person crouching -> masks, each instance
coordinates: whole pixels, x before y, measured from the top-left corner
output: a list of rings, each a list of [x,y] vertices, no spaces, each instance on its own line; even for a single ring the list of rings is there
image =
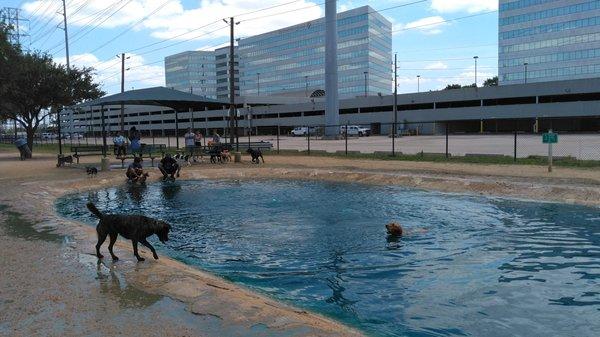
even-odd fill
[[[148,173],[144,172],[142,165],[142,158],[140,157],[135,157],[134,162],[129,165],[127,171],[126,170],[126,175],[129,181],[133,183],[141,183],[139,184],[145,183],[146,180],[149,175]]]
[[[175,174],[179,178],[181,168],[177,162],[170,154],[166,154],[161,160],[158,165],[159,170],[163,175],[163,180],[169,179],[169,175],[172,180],[176,179],[175,178]]]

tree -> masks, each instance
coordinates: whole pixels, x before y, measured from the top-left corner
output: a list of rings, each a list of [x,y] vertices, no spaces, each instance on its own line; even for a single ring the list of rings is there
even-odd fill
[[[0,88],[0,110],[4,117],[16,120],[26,130],[28,146],[32,149],[34,136],[41,122],[52,113],[56,113],[61,107],[74,105],[90,99],[95,99],[105,94],[99,88],[99,84],[94,83],[92,76],[93,68],[78,68],[74,67],[69,70],[63,65],[56,64],[49,55],[41,52],[23,53],[17,47],[7,44],[5,29],[0,37],[0,51],[4,52],[7,48],[6,57],[7,62],[2,68],[8,68],[8,76],[2,78],[3,84]]]
[[[498,76],[493,76],[495,77],[489,78],[483,83],[484,88],[485,87],[499,86],[498,85]]]
[[[447,85],[444,89],[444,90],[448,90],[459,89],[463,87],[459,84],[451,84]]]

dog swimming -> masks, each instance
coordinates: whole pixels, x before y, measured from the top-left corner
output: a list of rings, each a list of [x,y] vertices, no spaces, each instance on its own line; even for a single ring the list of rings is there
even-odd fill
[[[113,247],[119,234],[123,237],[132,241],[134,254],[138,261],[145,261],[138,253],[138,242],[150,249],[155,260],[159,258],[153,246],[146,239],[155,234],[163,244],[168,240],[168,234],[172,226],[163,221],[154,219],[140,215],[103,214],[94,204],[90,202],[86,206],[92,214],[99,218],[99,222],[96,228],[98,239],[96,246],[96,256],[102,260],[103,256],[100,252],[100,248],[108,236],[110,236],[110,242],[108,248],[113,260],[117,262],[118,258],[113,251]]]
[[[399,237],[403,235],[403,230],[402,226],[398,223],[394,222],[391,222],[385,226],[387,231],[388,235],[395,237]]]

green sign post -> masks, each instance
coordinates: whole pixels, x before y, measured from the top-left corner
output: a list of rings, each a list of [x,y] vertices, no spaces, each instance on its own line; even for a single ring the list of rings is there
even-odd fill
[[[548,172],[552,172],[553,160],[552,155],[553,157],[553,144],[557,143],[558,141],[558,134],[554,133],[553,132],[551,128],[548,133],[544,133],[543,135],[543,139],[542,140],[544,144],[548,144]]]
[[[546,133],[543,134],[543,143],[546,144],[553,144],[558,142],[558,135],[557,133],[553,133],[551,129],[550,132]]]

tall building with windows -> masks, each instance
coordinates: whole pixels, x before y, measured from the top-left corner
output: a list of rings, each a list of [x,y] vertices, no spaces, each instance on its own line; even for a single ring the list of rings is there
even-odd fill
[[[229,67],[230,57],[230,46],[215,49],[214,55],[215,53],[216,89],[216,97],[219,99],[228,99],[230,94],[230,85],[229,87],[230,77],[229,75],[230,71]],[[235,92],[235,96],[240,96],[239,76],[240,68],[238,49],[236,46],[234,49],[234,74]]]
[[[325,18],[315,20],[240,40],[239,45],[240,63],[244,65],[240,75],[242,96],[284,95],[297,96],[309,96],[316,91],[325,89]],[[387,19],[367,5],[337,14],[338,40],[339,96],[343,98],[368,95],[387,94],[392,90],[391,62],[392,58],[392,25]]]
[[[540,82],[600,77],[600,1],[582,0],[499,0],[499,81],[501,85],[531,82]]]
[[[170,87],[177,90],[189,92],[210,98],[217,98],[216,88],[217,80],[215,72],[215,51],[187,51],[169,56],[165,57],[165,75],[166,87]]]

